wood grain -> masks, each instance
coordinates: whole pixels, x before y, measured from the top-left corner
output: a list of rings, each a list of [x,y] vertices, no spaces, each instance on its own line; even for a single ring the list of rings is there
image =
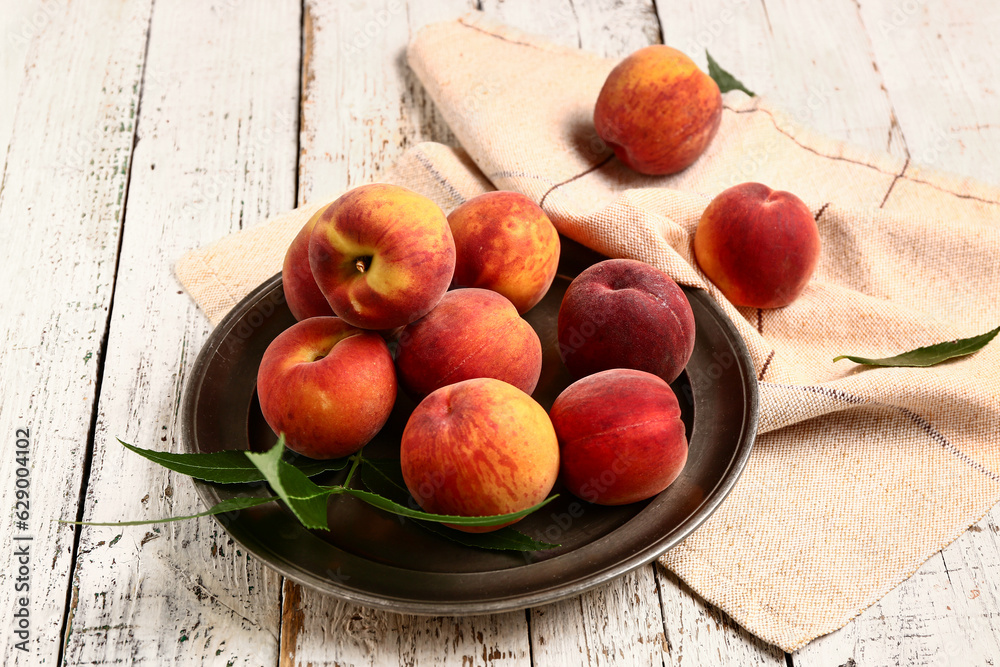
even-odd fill
[[[686,0],[658,0],[657,8],[664,31],[665,42],[689,54],[703,67],[707,67],[705,50],[758,95],[765,96],[788,112],[799,124],[856,144],[905,156],[905,151],[889,100],[873,58],[872,46],[853,0],[811,3],[788,0],[710,0],[706,3]]]
[[[427,23],[457,17],[475,7],[469,0],[425,3],[396,0],[375,0],[368,2],[305,1],[301,144],[299,168],[299,202],[336,197],[348,188],[377,180],[409,146],[427,139],[455,145],[455,139],[405,61],[405,49],[415,31]]]
[[[0,199],[0,245],[7,253],[0,265],[0,278],[7,287],[0,294],[3,330],[0,342],[0,429],[7,445],[0,463],[0,499],[9,513],[0,524],[0,540],[7,554],[0,572],[0,617],[4,631],[2,664],[55,664],[59,656],[75,531],[54,520],[76,518],[99,376],[103,340],[107,328],[133,137],[133,125],[149,17],[149,3],[101,2],[56,6],[27,55],[27,72],[22,80]],[[13,455],[16,429],[29,429],[30,517],[24,530],[14,523],[16,459]],[[31,636],[24,651],[17,650],[12,633],[15,599],[28,596]],[[17,562],[13,536],[30,536],[28,564]],[[17,591],[14,581],[22,564],[30,568],[30,591]]]
[[[188,373],[211,327],[173,277],[172,264],[183,252],[294,206],[300,23],[298,2],[265,0],[188,1],[156,4],[152,21],[127,206],[84,516],[89,521],[137,520],[196,513],[203,509],[189,478],[172,473],[126,451],[114,438],[149,448],[178,451],[179,408]],[[65,655],[67,664],[125,663],[250,665],[277,664],[281,578],[237,547],[213,518],[138,527],[83,527],[67,627]]]
[[[0,426],[10,438],[22,425],[31,428],[32,641],[27,655],[4,643],[3,664],[73,664],[135,663],[328,665],[435,664],[741,664],[781,666],[787,656],[757,640],[659,566],[649,565],[583,596],[528,611],[472,618],[426,618],[383,613],[337,601],[282,579],[235,547],[212,519],[137,528],[68,528],[49,519],[76,517],[85,490],[84,519],[121,521],[202,510],[190,482],[124,452],[114,438],[175,451],[179,397],[209,327],[173,279],[170,263],[185,251],[295,205],[377,179],[408,147],[427,138],[453,144],[455,139],[406,65],[403,50],[421,24],[458,17],[478,4],[470,0],[428,3],[415,0],[306,0],[304,16],[293,0],[231,0],[133,3],[0,0],[0,166],[0,246],[9,249],[0,276],[19,288],[0,294],[4,325],[0,348]],[[995,58],[1000,11],[987,1],[947,5],[941,0],[844,0],[803,4],[788,0],[481,0],[492,17],[563,44],[617,58],[662,38],[704,63],[704,48],[751,87],[821,133],[998,184],[1000,67]],[[788,657],[793,665],[994,664],[1000,649],[1000,509],[996,509],[853,622]],[[13,560],[0,571],[0,621],[11,628]],[[16,461],[6,456],[0,464],[2,479],[14,480]],[[17,526],[0,522],[0,542],[10,545]],[[13,485],[5,482],[0,498],[13,508]]]
[[[40,32],[51,22],[55,12],[55,8],[42,3],[41,0],[0,0],[0,65],[0,181],[2,181],[7,152],[13,127],[21,83],[26,75],[26,61],[29,49]]]

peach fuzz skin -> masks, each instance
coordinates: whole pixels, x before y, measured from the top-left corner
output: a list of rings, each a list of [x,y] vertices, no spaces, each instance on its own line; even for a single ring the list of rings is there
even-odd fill
[[[678,477],[687,460],[688,446],[676,396],[667,383],[657,376],[635,370],[613,369],[589,376],[567,387],[554,402],[550,415],[560,444],[561,478],[571,493],[586,501],[603,505],[620,505],[639,501],[657,495]]]
[[[429,199],[402,187],[384,184],[373,184],[352,189],[321,210],[309,241],[309,263],[318,285],[336,314],[351,325],[367,329],[386,330],[405,325],[421,317],[434,307],[449,287],[455,267],[455,244],[444,213]]]
[[[403,476],[408,490],[424,511],[462,516],[484,516],[515,512],[534,506],[546,498],[554,486],[559,470],[559,448],[553,427],[544,409],[527,394],[504,382],[494,379],[480,378],[449,385],[434,392],[422,401],[412,413],[402,435],[400,455]],[[452,526],[467,532],[490,532],[503,526],[476,527]]]
[[[298,233],[289,246],[284,259],[282,271],[282,281],[285,300],[294,317],[300,321],[310,317],[333,316],[333,311],[316,282],[309,263],[309,242],[312,231],[320,215],[315,213]]]
[[[542,209],[523,194],[506,191],[494,191],[474,197],[454,210],[448,217],[456,245],[457,259],[452,286],[484,288],[498,292],[510,300],[521,315],[539,302],[551,285],[556,274],[560,251],[560,243],[557,231]]]
[[[297,323],[277,336],[265,351],[258,371],[257,390],[263,416],[275,433],[284,433],[289,448],[306,456],[318,459],[339,458],[356,452],[377,434],[387,420],[395,402],[397,386],[392,359],[385,341],[376,333],[358,329],[335,317],[313,317]]]
[[[450,290],[429,314],[406,327],[399,337],[396,359],[399,381],[412,396],[419,399],[446,385],[473,378],[486,377],[502,380],[529,394],[534,390],[540,376],[542,360],[541,344],[537,334],[505,297],[492,291],[474,288]]]
[[[638,50],[619,63],[609,75],[597,99],[594,115],[595,128],[599,137],[611,147],[619,159],[635,171],[650,175],[662,175],[675,173],[689,166],[702,154],[716,134],[721,120],[722,102],[718,85],[682,52],[664,45],[652,45]]]
[[[568,287],[559,310],[557,328],[560,355],[571,374],[577,378],[613,368],[629,368],[649,372],[671,382],[679,376],[693,353],[696,335],[695,319],[689,303],[681,288],[665,273],[647,263],[626,259],[611,259],[592,265],[578,275]]]
[[[794,194],[774,190],[760,183],[743,183],[723,191],[706,207],[695,233],[694,250],[697,264],[733,305],[767,309],[787,306],[802,293],[815,269],[821,250],[821,241],[816,223],[808,207]]]

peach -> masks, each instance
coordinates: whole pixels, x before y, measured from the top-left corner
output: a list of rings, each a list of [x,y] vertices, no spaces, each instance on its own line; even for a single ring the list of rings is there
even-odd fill
[[[718,85],[683,53],[666,45],[654,45],[637,50],[612,69],[599,94],[594,111],[594,124],[599,137],[611,147],[619,159],[632,169],[648,175],[672,174],[689,166],[704,152],[717,132],[721,119],[722,101]]]
[[[443,387],[430,394],[414,409],[402,434],[400,452],[402,474],[408,490],[423,510],[434,513],[464,516],[481,516],[510,513],[526,509],[544,500],[552,489],[559,472],[559,447],[553,427],[544,409],[527,394],[507,383],[491,378],[477,378]],[[480,527],[452,526],[467,532],[489,532],[502,526]]]
[[[572,384],[559,395],[549,413],[560,444],[561,479],[571,493],[589,502],[602,505],[620,505],[647,499],[661,492],[678,477],[687,460],[688,446],[677,397],[664,380],[652,374],[629,369],[614,369],[591,375]]]
[[[817,264],[821,249],[821,243],[816,223],[808,207],[795,194],[774,190],[760,183],[743,183],[725,190],[712,200],[701,217],[694,237],[694,251],[697,264],[733,305],[760,308],[776,308],[788,305],[804,290]]]
[[[308,252],[311,233],[320,215],[315,213],[301,229],[291,243],[284,258],[282,273],[282,281],[285,300],[294,317],[298,320],[319,316],[333,316],[334,312],[316,282],[310,266]]]
[[[399,336],[396,360],[399,380],[407,391],[416,398],[421,398],[441,387],[468,379],[488,377],[504,381],[529,394],[534,390],[541,373],[542,352],[540,340],[530,325],[520,317],[511,302],[496,292],[475,287],[449,291],[429,314],[407,326]]]
[[[309,241],[309,262],[317,283],[335,313],[349,324],[366,329],[389,330],[409,323],[423,316],[435,306],[450,285],[455,267],[455,244],[445,215],[433,201],[402,187],[384,184],[372,184],[350,190],[320,211]]]
[[[262,415],[275,433],[284,433],[287,447],[306,456],[318,459],[339,458],[356,452],[375,436],[388,419],[396,398],[397,386],[392,359],[385,341],[376,333],[355,328],[336,317],[314,317],[299,322],[281,333],[267,347],[258,370],[257,389]]]
[[[695,340],[695,319],[689,303],[680,287],[665,273],[646,263],[628,259],[611,259],[592,265],[579,274],[568,287],[559,310],[557,328],[560,355],[571,374],[578,378],[612,368],[628,368],[649,372],[671,382],[679,376],[693,352]]]
[[[452,287],[475,287],[493,290],[508,298],[522,315],[539,302],[550,287],[556,274],[560,250],[560,243],[557,231],[542,209],[527,197],[516,192],[494,191],[474,197],[457,208],[447,217],[456,243],[457,259]]]

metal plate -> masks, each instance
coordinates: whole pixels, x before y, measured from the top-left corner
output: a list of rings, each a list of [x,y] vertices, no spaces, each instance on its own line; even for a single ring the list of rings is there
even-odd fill
[[[430,614],[478,614],[524,608],[578,594],[656,558],[686,537],[717,508],[735,483],[749,455],[757,426],[757,389],[752,361],[733,325],[705,291],[685,288],[698,325],[695,350],[685,372],[672,385],[679,399],[689,442],[689,458],[681,476],[667,489],[651,500],[620,507],[601,507],[578,500],[557,485],[560,498],[517,524],[518,529],[534,537],[561,545],[558,549],[529,553],[484,551],[462,546],[433,535],[413,524],[346,496],[337,496],[329,503],[329,532],[306,530],[279,502],[216,517],[235,541],[267,565],[302,584],[360,604],[405,613]],[[185,451],[264,450],[277,440],[261,416],[255,393],[257,366],[269,342],[295,321],[285,304],[279,275],[263,284],[239,304],[214,331],[198,357],[184,397],[182,432]],[[547,410],[571,380],[558,355],[555,331],[559,305],[572,276],[603,257],[564,238],[559,275],[546,297],[525,316],[540,336],[544,351],[542,375],[534,396]],[[365,450],[373,456],[398,454],[399,438],[413,404],[401,394],[389,423]],[[235,495],[266,495],[264,485],[218,486],[197,482],[197,491],[208,507]]]

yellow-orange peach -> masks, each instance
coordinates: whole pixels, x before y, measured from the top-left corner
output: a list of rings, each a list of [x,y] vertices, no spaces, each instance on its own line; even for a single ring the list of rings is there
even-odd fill
[[[508,191],[494,191],[477,196],[458,207],[447,217],[456,243],[457,260],[452,285],[456,287],[475,287],[493,290],[508,298],[522,314],[538,303],[552,284],[557,268],[560,250],[558,233],[550,220],[538,205],[522,194]]]
[[[527,394],[501,380],[478,378],[443,387],[426,397],[411,414],[401,438],[400,459],[405,484],[421,508],[428,512],[464,516],[482,516],[511,513],[529,508],[545,499],[553,487],[559,471],[559,447],[553,427],[544,409]],[[477,527],[453,526],[468,532],[489,532],[501,526]]]
[[[600,138],[612,148],[619,159],[632,169],[650,175],[672,174],[689,166],[704,152],[717,132],[721,118],[722,102],[718,85],[683,53],[666,45],[655,45],[640,49],[623,60],[610,73],[597,99],[594,115],[595,128]]]

